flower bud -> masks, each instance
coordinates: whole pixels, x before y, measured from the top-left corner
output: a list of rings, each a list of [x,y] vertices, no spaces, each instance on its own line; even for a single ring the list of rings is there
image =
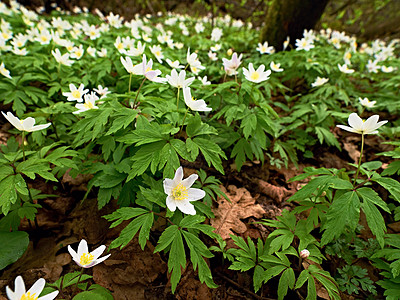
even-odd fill
[[[227,55],[230,56],[233,54],[233,50],[232,49],[228,49],[227,51]]]
[[[302,250],[300,253],[300,257],[303,259],[307,258],[308,256],[309,258],[310,252],[306,249]]]

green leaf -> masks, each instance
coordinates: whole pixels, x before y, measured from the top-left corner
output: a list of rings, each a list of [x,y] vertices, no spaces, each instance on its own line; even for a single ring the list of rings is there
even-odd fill
[[[6,216],[9,211],[12,203],[13,205],[17,200],[17,194],[15,186],[16,175],[12,175],[7,177],[0,182],[0,205],[2,208],[2,213]]]
[[[288,291],[288,288],[293,289],[295,282],[295,276],[294,272],[292,268],[287,268],[282,274],[278,284],[278,299],[281,300],[285,297]]]
[[[313,277],[311,276],[308,277],[308,281],[307,292],[308,292],[306,300],[315,300],[317,299],[317,295],[315,281]]]
[[[152,212],[147,212],[144,214],[142,214],[130,222],[121,232],[118,238],[111,243],[110,248],[114,248],[119,247],[121,249],[127,245],[134,237],[140,228],[139,239],[139,244],[143,250],[146,242],[149,238],[149,233],[154,221],[154,216]]]
[[[315,125],[315,130],[320,143],[323,144],[324,140],[330,146],[334,146],[340,150],[340,145],[333,133],[331,132],[327,129],[322,127],[316,126]]]
[[[253,284],[255,292],[256,292],[261,288],[263,280],[264,280],[264,270],[260,265],[256,265],[255,270],[254,268],[253,280]]]
[[[240,127],[243,128],[243,132],[245,139],[248,139],[250,135],[252,135],[256,129],[257,125],[257,117],[254,113],[250,113],[245,117],[243,119]]]
[[[359,218],[360,214],[360,201],[358,196],[355,191],[350,191],[343,194],[338,198],[334,199],[332,204],[328,210],[326,216],[327,220],[323,227],[324,231],[321,241],[321,245],[325,245],[334,239],[339,237],[345,230],[345,226],[347,225],[350,231],[354,231],[358,223]]]
[[[400,202],[400,183],[397,181],[391,178],[381,177],[378,175],[379,176],[374,176],[372,177],[372,181],[375,181],[387,190],[389,191],[389,192],[393,197],[393,198],[399,202]]]
[[[171,288],[173,294],[181,277],[181,266],[184,270],[186,266],[186,258],[185,251],[183,243],[181,231],[177,230],[171,245],[171,250],[170,248],[168,263],[168,269],[170,273],[172,269],[171,280]]]
[[[226,158],[225,154],[218,145],[209,140],[202,138],[197,137],[193,139],[193,141],[198,147],[202,153],[209,166],[213,165],[220,173],[224,174],[224,172],[222,164],[221,157],[226,159]]]
[[[4,269],[7,266],[15,262],[23,255],[27,248],[29,243],[29,237],[27,233],[22,231],[16,231],[12,232],[0,232],[0,270]]]
[[[47,284],[52,287],[56,287],[59,290],[61,287],[64,288],[74,285],[78,282],[78,278],[80,283],[88,279],[92,278],[92,276],[86,274],[82,274],[80,277],[80,273],[79,271],[75,271],[77,272],[68,273],[65,275],[60,277],[57,281],[52,284]]]
[[[196,115],[188,120],[188,123],[186,127],[186,131],[187,135],[191,138],[200,135],[217,134],[217,133],[216,129],[207,124],[202,122],[201,119],[200,115]]]

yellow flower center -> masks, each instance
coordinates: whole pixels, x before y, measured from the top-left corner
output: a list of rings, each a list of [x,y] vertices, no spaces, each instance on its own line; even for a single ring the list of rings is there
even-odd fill
[[[2,36],[4,39],[8,39],[9,37],[9,33],[8,35],[5,31],[4,33],[3,31]]]
[[[255,80],[259,79],[260,75],[259,73],[255,71],[255,72],[252,73],[250,77],[252,80],[257,81]]]
[[[348,59],[350,59],[352,56],[350,52],[349,52],[345,54],[345,57]]]
[[[179,183],[172,191],[172,195],[174,199],[179,201],[188,199],[188,189],[181,184],[183,183]]]
[[[266,47],[262,46],[261,49],[262,52],[266,52],[267,48],[266,50]]]
[[[48,39],[46,36],[41,36],[41,41],[46,42]]]
[[[161,56],[161,52],[160,51],[156,51],[155,55],[157,56]]]
[[[21,300],[36,300],[39,298],[34,296],[36,295],[34,294],[31,295],[30,292],[23,294],[20,299]]]
[[[195,74],[197,72],[197,68],[196,67],[192,67],[192,70]]]
[[[80,258],[80,264],[83,266],[89,265],[94,260],[94,256],[92,254],[88,253],[83,253]]]
[[[80,94],[79,90],[76,90],[71,93],[74,98],[81,98],[81,92]]]
[[[75,56],[80,57],[82,56],[82,52],[80,51],[75,51]]]
[[[119,43],[117,46],[117,48],[118,50],[122,50],[124,47],[122,43]]]
[[[146,70],[146,73],[153,70],[151,69],[153,68],[148,67]]]
[[[93,109],[94,107],[93,103],[91,102],[85,102],[84,105],[87,109]]]

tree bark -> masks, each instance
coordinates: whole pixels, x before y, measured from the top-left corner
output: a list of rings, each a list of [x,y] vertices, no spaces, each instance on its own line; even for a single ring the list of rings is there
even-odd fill
[[[291,43],[302,37],[304,29],[312,29],[319,20],[329,0],[273,0],[273,1],[267,12],[263,28],[261,29],[260,38],[260,42],[268,41],[269,44],[275,47],[275,49],[279,51],[283,48],[283,43],[289,35]]]

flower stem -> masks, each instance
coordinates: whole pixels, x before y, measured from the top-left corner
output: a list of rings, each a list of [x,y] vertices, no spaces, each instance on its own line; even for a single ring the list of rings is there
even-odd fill
[[[22,131],[22,147],[23,157],[23,161],[25,161],[25,152],[24,148],[25,136],[25,131]]]
[[[359,173],[362,159],[364,144],[364,134],[360,135],[362,136],[361,145],[361,151],[359,160],[358,165],[358,167],[354,178],[353,185],[354,186],[355,186],[357,178],[358,178]]]
[[[182,122],[182,124],[179,132],[182,131],[184,124],[185,118],[186,120],[187,113],[189,109],[190,108],[188,108],[185,113],[184,118]]]
[[[178,86],[177,99],[177,110],[178,112],[179,100],[180,89]]]
[[[135,107],[137,99],[138,99],[138,96],[143,85],[146,79],[146,76],[141,83],[137,92],[133,105],[133,107]]]
[[[128,92],[129,94],[131,90],[131,85],[132,73],[130,73],[129,81]]]
[[[82,276],[84,268],[82,267],[77,281],[75,286],[73,294],[75,294],[78,288],[78,284]]]

